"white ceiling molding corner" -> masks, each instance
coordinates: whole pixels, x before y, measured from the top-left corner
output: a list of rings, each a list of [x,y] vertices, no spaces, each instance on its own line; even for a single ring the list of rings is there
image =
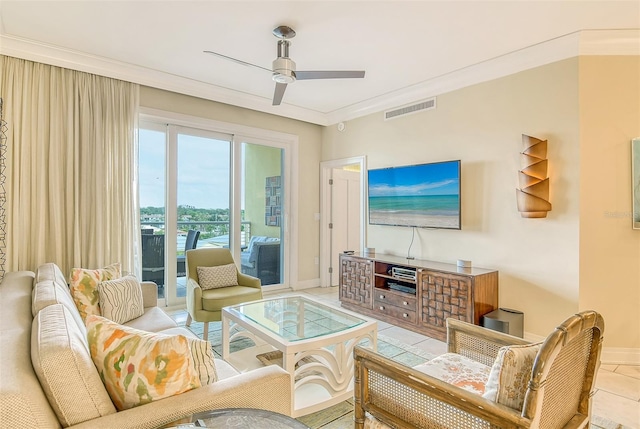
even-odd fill
[[[579,55],[640,55],[640,29],[626,29],[624,30],[586,30],[581,32],[580,47]]]

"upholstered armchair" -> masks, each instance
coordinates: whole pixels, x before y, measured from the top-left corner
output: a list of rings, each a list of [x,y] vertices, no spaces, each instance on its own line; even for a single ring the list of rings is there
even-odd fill
[[[357,347],[354,351],[355,364],[354,409],[355,428],[469,428],[588,428],[591,415],[591,397],[599,364],[604,323],[602,317],[594,311],[586,311],[570,317],[560,325],[542,343],[532,344],[522,339],[452,319],[447,320],[448,340],[448,353],[421,365],[411,368],[393,361],[368,349]]]
[[[208,289],[202,287],[201,280],[198,275],[198,267],[219,267],[228,266],[235,263],[229,249],[221,248],[200,248],[186,251],[187,288],[187,304],[188,316],[186,325],[190,326],[192,320],[204,323],[203,339],[207,339],[209,322],[221,320],[221,309],[226,306],[262,299],[261,280],[241,273],[235,267],[237,285],[218,287]]]

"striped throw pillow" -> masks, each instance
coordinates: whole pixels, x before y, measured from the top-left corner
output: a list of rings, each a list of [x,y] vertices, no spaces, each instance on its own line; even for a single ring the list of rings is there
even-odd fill
[[[119,279],[100,282],[98,285],[99,301],[102,316],[119,324],[123,324],[144,314],[143,298],[141,286],[135,276],[128,275]]]

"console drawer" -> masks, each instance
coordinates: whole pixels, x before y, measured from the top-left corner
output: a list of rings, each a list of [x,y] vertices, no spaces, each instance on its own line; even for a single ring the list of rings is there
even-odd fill
[[[413,309],[402,308],[386,303],[374,302],[374,311],[379,314],[384,315],[398,319],[402,320],[406,323],[416,324],[416,311]]]
[[[384,306],[391,305],[398,307],[402,309],[415,311],[417,307],[417,300],[415,296],[402,295],[385,290],[376,288],[374,291],[374,308],[377,308],[382,305]]]

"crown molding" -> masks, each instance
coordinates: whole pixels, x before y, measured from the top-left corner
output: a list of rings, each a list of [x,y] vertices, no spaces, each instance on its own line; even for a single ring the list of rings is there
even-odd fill
[[[323,113],[312,110],[290,105],[271,106],[271,99],[264,98],[172,74],[88,54],[22,38],[0,34],[0,54],[99,75],[183,94],[227,104],[321,125],[327,125],[326,117]]]
[[[269,99],[174,75],[55,46],[7,35],[0,35],[0,54],[72,69],[118,79],[223,103],[316,124],[326,126],[395,108],[476,84],[580,55],[640,55],[640,29],[619,30],[585,30],[572,33],[522,49],[400,89],[394,92],[360,102],[325,114],[321,112],[290,105],[272,106]]]
[[[403,89],[331,112],[326,116],[330,125],[406,105],[466,87],[580,55],[640,55],[640,29],[629,30],[586,30],[572,33],[466,67]]]

